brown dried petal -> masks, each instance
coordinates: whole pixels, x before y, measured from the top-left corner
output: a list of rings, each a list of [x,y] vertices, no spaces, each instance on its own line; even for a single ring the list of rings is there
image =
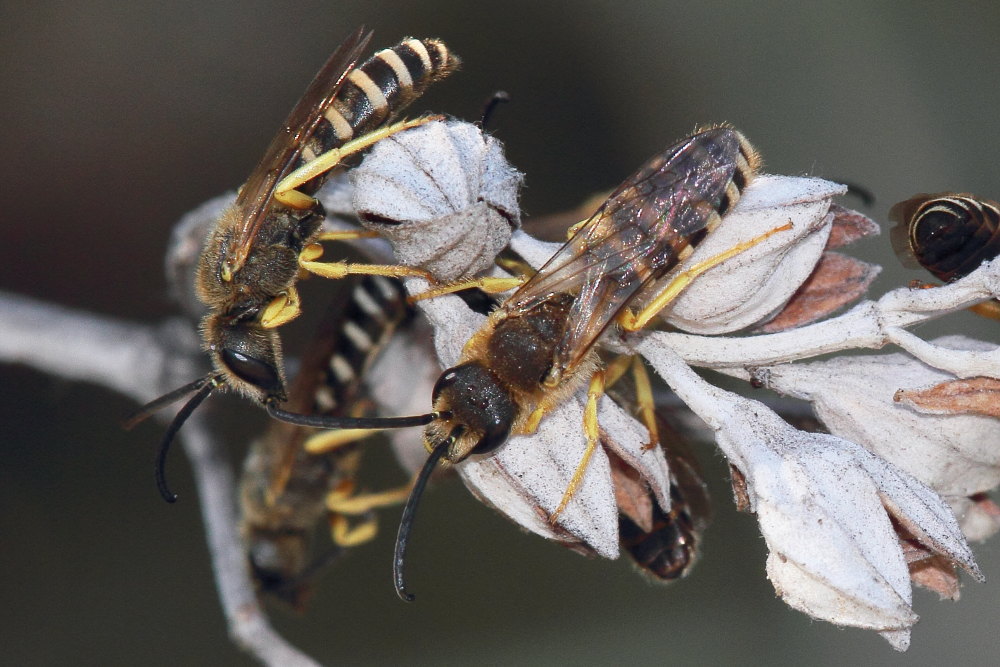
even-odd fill
[[[650,532],[653,528],[653,500],[647,485],[637,471],[623,462],[618,456],[608,451],[608,457],[611,464],[611,475],[614,486],[615,496],[619,511],[630,519],[644,532]]]
[[[807,324],[823,318],[864,295],[871,283],[882,269],[878,265],[870,264],[839,253],[825,251],[812,275],[797,291],[777,316],[756,330],[762,333],[775,333]]]
[[[946,558],[935,554],[915,540],[901,537],[901,544],[910,574],[911,581],[915,584],[938,594],[942,599],[959,600],[959,578],[955,565]]]
[[[734,501],[737,511],[742,512],[751,512],[751,504],[748,492],[746,477],[743,474],[737,467],[731,464],[730,467],[731,479],[731,483],[734,495]]]
[[[1000,379],[985,377],[974,377],[943,382],[926,389],[901,389],[894,394],[894,401],[906,404],[920,412],[934,414],[976,414],[1000,418]]]
[[[841,206],[837,204],[831,204],[830,211],[834,216],[832,230],[825,249],[832,250],[850,244],[862,238],[880,234],[879,225],[866,216],[856,211]]]

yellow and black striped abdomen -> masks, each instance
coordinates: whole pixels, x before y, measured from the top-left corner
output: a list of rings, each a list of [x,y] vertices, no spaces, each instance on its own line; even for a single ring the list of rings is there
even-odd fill
[[[378,128],[403,110],[426,90],[430,84],[448,75],[459,66],[460,61],[440,40],[408,38],[394,47],[380,51],[347,74],[337,94],[325,111],[303,154],[303,162],[308,163],[317,156]]]

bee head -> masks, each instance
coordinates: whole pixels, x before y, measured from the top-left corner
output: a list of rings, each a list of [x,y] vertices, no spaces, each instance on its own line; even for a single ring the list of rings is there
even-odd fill
[[[202,323],[203,336],[216,371],[225,376],[227,385],[249,397],[263,402],[268,399],[276,399],[282,401],[286,399],[285,382],[282,369],[280,340],[276,331],[262,327],[255,320],[230,318],[209,314]]]
[[[473,361],[446,370],[436,382],[433,392],[434,412],[444,416],[428,425],[425,434],[425,441],[431,447],[450,438],[453,440],[445,457],[452,463],[457,463],[474,454],[487,454],[496,450],[508,439],[517,412],[517,408],[510,394],[491,371],[481,363]]]

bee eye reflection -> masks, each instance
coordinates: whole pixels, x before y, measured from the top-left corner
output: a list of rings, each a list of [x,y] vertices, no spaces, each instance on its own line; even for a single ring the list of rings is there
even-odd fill
[[[275,367],[268,363],[228,348],[223,348],[221,352],[221,359],[228,369],[241,379],[263,390],[269,394],[281,393],[282,384]]]

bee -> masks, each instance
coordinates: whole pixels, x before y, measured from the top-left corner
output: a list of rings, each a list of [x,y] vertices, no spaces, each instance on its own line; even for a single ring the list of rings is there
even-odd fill
[[[915,259],[918,264],[943,281],[950,282],[968,275],[985,261],[993,259],[1000,255],[1000,203],[967,194],[940,193],[936,194],[920,194],[894,205],[889,212],[890,218],[899,224],[892,229],[892,241],[897,253],[908,263]]]
[[[666,513],[654,498],[650,497],[651,516],[646,526],[641,525],[635,518],[624,512],[619,512],[619,537],[621,545],[639,569],[658,581],[668,582],[686,576],[696,562],[701,544],[702,535],[710,519],[710,503],[706,487],[692,459],[679,453],[675,446],[669,446],[661,440],[660,445],[666,455],[671,473],[670,482],[671,509]]]
[[[693,252],[693,247],[720,224],[723,216],[734,206],[758,169],[759,157],[744,136],[728,126],[702,130],[656,155],[622,183],[592,217],[574,228],[572,238],[490,315],[483,327],[470,338],[457,365],[444,371],[432,389],[433,412],[409,419],[425,419],[424,445],[430,452],[403,510],[394,557],[394,582],[402,600],[414,599],[406,590],[403,563],[416,508],[430,475],[442,459],[455,464],[475,455],[490,456],[512,435],[532,433],[545,414],[590,380],[584,429],[589,447],[555,515],[573,495],[599,438],[595,407],[603,386],[595,344],[603,332],[616,321],[626,330],[642,329],[693,277],[790,226],[779,227],[664,281],[672,270]],[[269,401],[267,411],[277,419],[298,419]],[[628,307],[643,304],[638,314]]]
[[[354,496],[355,479],[360,463],[360,447],[349,443],[318,454],[304,447],[314,430],[281,422],[272,422],[266,433],[252,444],[245,462],[240,488],[242,515],[241,527],[252,571],[261,591],[302,609],[311,592],[311,574],[346,548],[365,541],[374,535],[374,514],[365,511],[359,524],[355,515],[328,511],[326,500],[329,494]],[[328,309],[313,341],[303,354],[300,369],[289,390],[289,406],[315,414],[350,415],[361,402],[362,379],[392,334],[411,314],[400,281],[380,276],[366,276],[354,280],[351,290],[341,290]],[[328,558],[315,558],[313,545],[317,525],[325,516],[329,522],[335,547]]]
[[[430,39],[407,39],[395,47],[381,51],[359,66],[355,66],[373,34],[359,28],[337,49],[317,75],[270,144],[231,207],[222,213],[207,238],[195,273],[198,297],[210,310],[201,323],[204,346],[212,359],[212,372],[142,407],[125,425],[130,427],[164,406],[193,393],[166,431],[157,456],[156,479],[159,492],[169,503],[177,499],[166,484],[163,469],[167,448],[184,421],[214,390],[228,388],[259,402],[284,401],[287,395],[277,328],[297,316],[301,310],[295,285],[301,269],[328,277],[342,277],[348,273],[381,273],[387,275],[427,275],[422,271],[399,267],[357,266],[318,262],[315,241],[338,237],[319,233],[325,210],[312,196],[346,155],[353,154],[396,132],[428,122],[432,116],[381,127],[434,82],[453,72],[460,62],[441,41]]]

